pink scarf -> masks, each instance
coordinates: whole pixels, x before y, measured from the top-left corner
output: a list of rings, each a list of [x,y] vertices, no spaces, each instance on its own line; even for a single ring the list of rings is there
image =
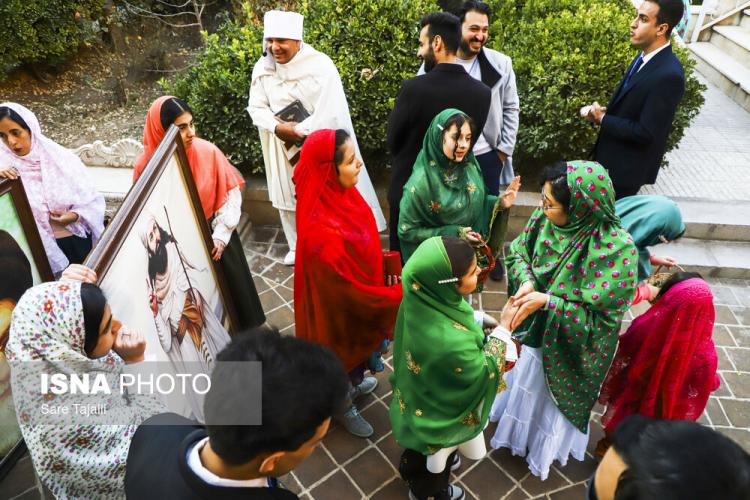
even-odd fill
[[[60,213],[70,211],[77,213],[79,220],[65,227],[76,236],[84,238],[90,234],[95,245],[104,228],[103,224],[105,205],[104,198],[96,189],[85,166],[74,153],[43,135],[37,118],[29,109],[16,103],[7,102],[0,104],[10,108],[20,115],[30,129],[32,145],[29,153],[21,158],[0,141],[0,165],[11,165],[19,171],[53,273],[60,273],[70,263],[57,244],[49,218],[50,212]]]
[[[720,381],[716,372],[718,361],[712,337],[715,313],[710,286],[702,279],[692,278],[673,286],[644,314],[637,318],[620,338],[617,352],[601,391],[599,402],[608,406],[601,420],[607,433],[611,433],[622,419],[633,414],[640,414],[660,419],[685,420],[697,420],[705,409],[710,393],[718,388]]]

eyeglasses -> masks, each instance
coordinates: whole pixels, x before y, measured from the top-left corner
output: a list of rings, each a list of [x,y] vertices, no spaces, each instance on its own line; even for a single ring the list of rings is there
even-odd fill
[[[544,211],[553,210],[558,210],[562,208],[561,206],[551,206],[546,200],[544,190],[542,190],[541,195],[541,205]]]

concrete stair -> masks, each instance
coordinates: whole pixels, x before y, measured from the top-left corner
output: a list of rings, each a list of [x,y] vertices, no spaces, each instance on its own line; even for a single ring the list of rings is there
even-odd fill
[[[733,19],[727,20],[733,24],[717,25],[701,34],[700,41],[688,45],[696,59],[698,71],[719,87],[729,96],[746,110],[750,111],[750,9],[745,9],[735,15]]]

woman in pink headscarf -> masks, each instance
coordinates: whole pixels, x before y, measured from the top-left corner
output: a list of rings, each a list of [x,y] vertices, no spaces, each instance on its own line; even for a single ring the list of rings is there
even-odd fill
[[[710,393],[718,388],[720,381],[717,372],[718,359],[712,336],[715,314],[712,294],[709,285],[696,273],[681,273],[673,275],[662,287],[652,307],[633,322],[625,334],[620,337],[618,349],[600,394],[599,402],[608,406],[601,419],[607,436],[611,436],[619,422],[629,415],[640,414],[659,419],[696,421],[705,409]],[[606,439],[597,447],[600,454],[606,447]]]
[[[4,102],[0,106],[0,178],[21,179],[33,213],[52,271],[57,275],[71,263],[81,264],[103,231],[105,203],[103,197],[96,189],[80,159],[69,150],[43,135],[37,118],[29,109],[16,103]]]

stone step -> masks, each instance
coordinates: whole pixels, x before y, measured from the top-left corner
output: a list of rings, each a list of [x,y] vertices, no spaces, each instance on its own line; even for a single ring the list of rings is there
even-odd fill
[[[735,60],[711,42],[698,42],[687,45],[696,58],[696,67],[699,72],[716,85],[726,94],[745,109],[750,111],[750,67],[746,67]]]
[[[750,28],[746,28],[742,26],[713,26],[710,42],[715,45],[727,55],[731,57],[740,64],[750,69]]]
[[[750,9],[744,9],[740,21],[740,26],[750,29]]]
[[[682,238],[668,245],[661,245],[652,249],[654,254],[672,256],[686,271],[699,272],[706,278],[750,279],[750,243],[740,242],[700,240],[689,238]]]

